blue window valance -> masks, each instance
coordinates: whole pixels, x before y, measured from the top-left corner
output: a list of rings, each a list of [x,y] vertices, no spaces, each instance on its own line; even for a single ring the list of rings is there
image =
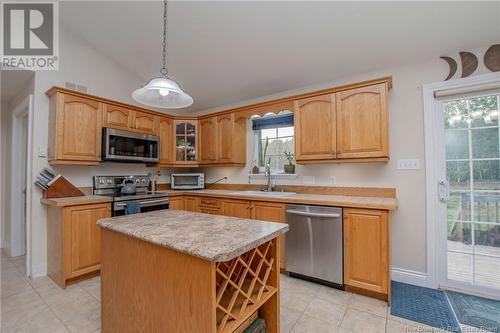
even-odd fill
[[[266,117],[252,119],[252,126],[253,130],[258,130],[272,128],[276,128],[289,127],[293,126],[294,122],[293,113],[287,113],[289,114]]]

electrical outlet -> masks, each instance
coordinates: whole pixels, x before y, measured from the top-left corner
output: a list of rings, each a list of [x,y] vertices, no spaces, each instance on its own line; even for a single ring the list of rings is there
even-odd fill
[[[336,177],[334,176],[329,176],[328,179],[329,184],[331,185],[335,185],[336,183]]]
[[[400,170],[419,170],[420,168],[420,160],[418,159],[398,159],[397,162],[397,169]]]

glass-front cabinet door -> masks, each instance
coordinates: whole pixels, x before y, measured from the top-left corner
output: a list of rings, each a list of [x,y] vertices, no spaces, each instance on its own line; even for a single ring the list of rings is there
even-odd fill
[[[197,164],[197,157],[198,141],[197,137],[198,133],[198,122],[195,120],[175,120],[175,164]]]

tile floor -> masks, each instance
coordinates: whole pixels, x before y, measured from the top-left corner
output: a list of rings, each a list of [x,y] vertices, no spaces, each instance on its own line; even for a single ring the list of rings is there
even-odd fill
[[[100,278],[97,277],[74,284],[62,290],[46,277],[32,279],[25,277],[24,257],[10,258],[2,256],[1,265],[1,332],[45,333],[66,332],[100,332]],[[324,332],[341,333],[371,333],[436,332],[440,330],[392,316],[385,302],[314,284],[282,275],[281,282],[281,332],[292,333],[320,333]]]

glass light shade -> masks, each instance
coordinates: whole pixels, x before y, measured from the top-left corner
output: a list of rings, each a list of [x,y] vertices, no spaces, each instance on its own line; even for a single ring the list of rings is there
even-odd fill
[[[182,90],[176,82],[170,79],[161,77],[151,79],[145,86],[136,90],[132,94],[132,98],[142,104],[153,107],[173,109],[187,107],[193,104],[193,98]]]

